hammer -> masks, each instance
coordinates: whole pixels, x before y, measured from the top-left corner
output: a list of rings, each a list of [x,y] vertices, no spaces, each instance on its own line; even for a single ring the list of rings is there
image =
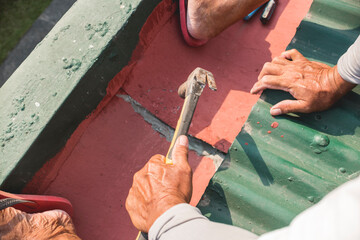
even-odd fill
[[[185,99],[183,105],[182,109],[168,152],[165,159],[165,164],[173,164],[172,155],[173,148],[177,139],[181,135],[187,135],[199,98],[205,87],[207,83],[212,91],[217,91],[215,80],[212,73],[208,71],[198,67],[190,74],[186,82],[183,83],[178,89],[178,95]],[[148,238],[146,233],[140,232],[136,239],[137,240],[147,240]]]

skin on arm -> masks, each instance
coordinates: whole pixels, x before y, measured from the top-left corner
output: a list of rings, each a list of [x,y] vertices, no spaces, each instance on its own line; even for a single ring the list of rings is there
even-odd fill
[[[188,30],[191,36],[197,39],[207,40],[216,36],[233,24],[238,21],[242,19],[251,12],[269,0],[188,0],[187,23]]]
[[[129,192],[126,202],[126,208],[135,227],[139,230],[147,233],[152,225],[159,216],[172,207],[181,203],[189,203],[192,195],[192,171],[187,159],[188,153],[188,140],[186,136],[180,136],[175,144],[173,152],[173,165],[168,165],[164,163],[165,157],[161,155],[156,155],[151,158],[143,168],[134,175],[133,184]]]
[[[40,240],[80,240],[80,238],[76,235],[74,226],[70,217],[66,212],[59,210],[46,211],[42,213],[28,214],[11,207],[5,209],[0,211],[0,239],[5,240],[35,239]]]
[[[281,54],[281,56],[274,58],[271,63],[269,62],[265,64],[258,77],[258,82],[256,82],[250,92],[255,95],[266,89],[273,89],[282,90],[290,93],[296,100],[285,100],[278,103],[269,110],[272,115],[278,115],[295,112],[303,113],[307,113],[326,110],[352,89],[356,86],[356,85],[343,80],[337,70],[337,66],[331,67],[325,64],[308,60],[300,53],[296,50],[292,49]]]

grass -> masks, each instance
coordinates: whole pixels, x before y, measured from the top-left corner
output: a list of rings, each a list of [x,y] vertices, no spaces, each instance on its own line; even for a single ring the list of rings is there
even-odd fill
[[[4,61],[8,54],[16,45],[31,26],[34,22],[51,2],[51,0],[0,0],[0,64]]]

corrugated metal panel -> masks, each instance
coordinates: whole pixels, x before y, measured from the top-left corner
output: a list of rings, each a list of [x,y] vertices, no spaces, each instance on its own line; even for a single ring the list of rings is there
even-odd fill
[[[330,191],[342,183],[359,175],[360,171],[360,96],[353,91],[330,110],[319,113],[296,115],[290,115],[273,118],[269,113],[269,108],[275,103],[283,99],[290,98],[289,94],[279,91],[265,91],[260,99],[254,107],[245,125],[232,145],[226,159],[211,180],[202,199],[198,205],[203,214],[211,220],[239,226],[259,234],[288,225],[291,220],[299,213],[316,203]],[[338,58],[359,35],[360,15],[360,1],[340,1],[315,0],[307,16],[301,24],[289,48],[298,48],[306,57],[331,64],[336,64]],[[271,124],[276,121],[280,126],[272,129]]]
[[[310,11],[299,26],[296,34],[289,45],[288,49],[296,48],[297,49],[308,58],[323,62],[332,65],[336,64],[338,59],[354,41],[359,34],[360,30],[360,0],[347,0],[343,1],[335,0],[315,0],[312,5]]]

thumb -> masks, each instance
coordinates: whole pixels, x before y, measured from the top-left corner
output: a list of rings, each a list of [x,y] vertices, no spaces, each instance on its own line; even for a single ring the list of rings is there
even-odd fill
[[[284,114],[296,112],[299,112],[304,113],[309,112],[309,108],[306,102],[302,100],[284,100],[273,106],[270,110],[270,114],[274,116]]]
[[[182,135],[177,138],[174,148],[172,152],[172,159],[174,164],[180,164],[187,163],[188,161],[188,144],[189,146],[188,138],[184,135]]]

